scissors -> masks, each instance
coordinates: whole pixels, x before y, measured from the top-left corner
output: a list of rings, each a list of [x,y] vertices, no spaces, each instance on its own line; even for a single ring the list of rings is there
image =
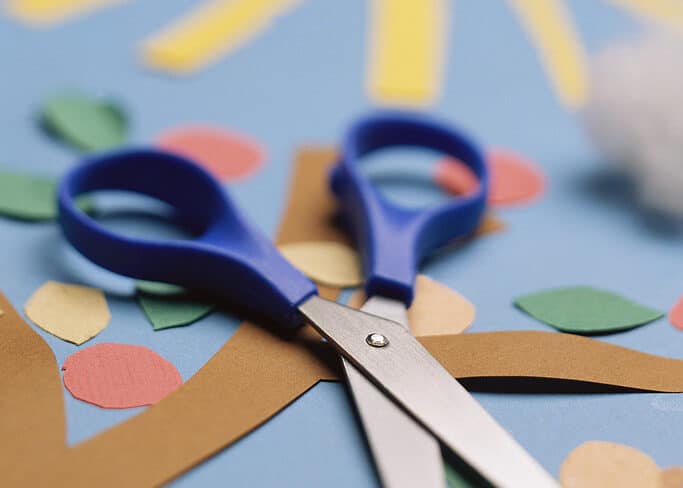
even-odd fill
[[[557,483],[418,342],[407,329],[406,309],[412,301],[417,264],[427,255],[453,239],[474,232],[485,209],[488,179],[482,156],[476,146],[461,132],[425,117],[401,112],[384,112],[361,119],[350,128],[343,141],[340,157],[331,174],[331,186],[361,253],[365,275],[365,292],[369,298],[360,311],[318,297],[315,285],[287,261],[266,237],[247,222],[218,182],[197,164],[177,155],[151,149],[130,149],[90,156],[64,176],[58,188],[59,221],[66,239],[83,255],[104,268],[133,278],[170,283],[213,295],[272,324],[290,328],[308,322],[339,352],[384,487],[444,486],[439,441],[490,484],[502,487],[558,487]],[[408,208],[389,202],[363,175],[359,167],[362,157],[383,147],[418,146],[439,151],[466,164],[480,180],[475,192],[431,208]],[[176,221],[197,236],[189,240],[138,239],[113,232],[79,209],[75,200],[81,195],[100,190],[122,190],[146,195],[167,203],[174,209]]]

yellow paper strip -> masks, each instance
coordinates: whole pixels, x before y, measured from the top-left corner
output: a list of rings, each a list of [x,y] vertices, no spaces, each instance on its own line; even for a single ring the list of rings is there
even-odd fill
[[[75,16],[80,15],[102,8],[121,3],[126,0],[8,0],[6,4],[6,11],[12,16],[20,20],[30,24],[51,24],[67,20]]]
[[[426,105],[434,101],[440,93],[444,49],[446,41],[445,31],[448,16],[445,0],[373,0],[370,25],[371,44],[368,62],[368,76],[367,89],[372,98],[381,103],[408,105]]]
[[[683,28],[683,1],[679,0],[611,0],[612,4],[625,9],[637,15],[653,20],[663,22],[676,27]]]
[[[194,11],[174,24],[144,42],[143,47],[143,58],[146,63],[155,68],[176,73],[189,73],[201,68],[233,50],[250,38],[267,28],[276,16],[282,14],[297,4],[300,0],[214,0],[204,4]]]
[[[585,70],[585,55],[569,13],[561,0],[509,0],[512,7],[517,13],[538,51],[546,72],[562,102],[570,108],[579,108],[586,99],[587,85]]]

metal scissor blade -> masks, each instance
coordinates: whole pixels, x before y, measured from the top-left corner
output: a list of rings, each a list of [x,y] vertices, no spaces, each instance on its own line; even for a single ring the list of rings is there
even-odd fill
[[[347,360],[342,357],[342,362],[347,378],[375,463],[383,488],[443,488],[445,484],[444,468],[440,448],[436,439],[409,415],[381,392]],[[366,302],[361,310],[371,314],[389,317],[396,320],[396,325],[408,329],[407,318],[403,303],[379,298],[372,298]]]
[[[482,476],[495,486],[509,488],[523,488],[559,487],[558,483],[526,452],[422,346],[412,335],[392,321],[371,315],[313,296],[298,307],[315,328],[361,371],[447,446]],[[386,347],[373,347],[365,340],[372,333],[384,335],[388,340]]]

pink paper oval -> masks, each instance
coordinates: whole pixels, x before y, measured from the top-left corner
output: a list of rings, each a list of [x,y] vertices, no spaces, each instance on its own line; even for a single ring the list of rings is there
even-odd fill
[[[537,198],[543,193],[545,186],[545,180],[539,169],[527,159],[511,151],[503,149],[490,149],[486,155],[490,176],[489,203],[498,206],[512,205],[529,202]],[[436,183],[442,188],[450,193],[458,195],[466,194],[476,189],[478,182],[473,173],[459,161],[451,159],[445,159],[438,163],[434,175]]]
[[[254,172],[262,165],[265,158],[265,151],[259,143],[246,136],[217,127],[196,125],[176,128],[166,131],[156,139],[156,147],[191,159],[206,169],[219,179],[225,181],[240,179]]]
[[[87,348],[70,355],[62,365],[64,385],[75,398],[104,408],[119,409],[150,405],[154,404],[182,385],[182,378],[174,365],[147,347],[122,344],[102,343]]]
[[[683,295],[672,308],[669,313],[669,319],[672,325],[678,329],[683,330]]]

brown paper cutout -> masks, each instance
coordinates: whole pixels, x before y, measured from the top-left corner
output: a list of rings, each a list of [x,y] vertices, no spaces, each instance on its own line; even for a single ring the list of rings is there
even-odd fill
[[[444,335],[461,333],[471,325],[474,319],[476,311],[474,305],[456,291],[424,275],[418,275],[415,284],[415,296],[411,305],[408,309],[408,319],[411,331],[415,336]],[[347,305],[354,308],[360,308],[365,301],[365,295],[362,290],[358,290],[350,296]]]
[[[34,330],[25,323],[5,297],[0,292],[0,307],[4,312],[0,318],[0,440],[0,486],[27,485],[26,481],[39,466],[35,460],[45,461],[58,456],[65,447],[66,431],[63,395],[57,362],[51,349]]]
[[[664,469],[660,472],[659,481],[659,488],[683,488],[683,467],[672,467]]]
[[[12,375],[0,375],[0,433],[4,442],[0,443],[0,484],[41,486],[59,484],[71,487],[146,486],[163,484],[231,444],[270,418],[319,381],[336,379],[336,354],[322,343],[310,327],[304,327],[285,339],[250,323],[243,324],[223,347],[189,380],[177,391],[137,416],[71,448],[66,449],[62,390],[52,352],[29,327],[21,322],[9,303],[0,298],[0,306],[6,313],[0,320],[0,362]],[[504,377],[557,378],[658,391],[683,391],[683,361],[646,354],[575,335],[546,332],[513,331],[422,337],[421,341],[448,370],[458,378]],[[279,242],[296,242],[299,230],[303,239],[343,240],[343,235],[326,223],[332,211],[331,198],[316,191],[325,175],[327,151],[303,151],[297,166],[296,181],[279,235]],[[323,288],[320,293],[331,298],[336,295],[336,289]],[[321,199],[314,205],[305,204],[309,197]],[[35,467],[36,454],[41,456],[40,470]],[[10,334],[2,325],[13,324]],[[312,185],[309,191],[302,181]]]

